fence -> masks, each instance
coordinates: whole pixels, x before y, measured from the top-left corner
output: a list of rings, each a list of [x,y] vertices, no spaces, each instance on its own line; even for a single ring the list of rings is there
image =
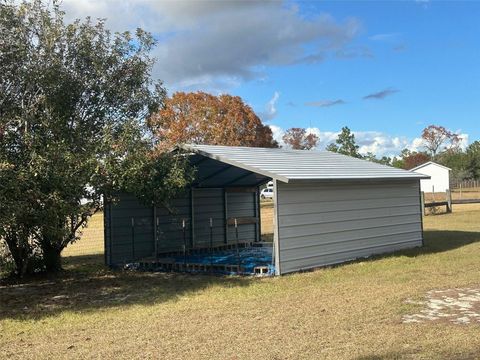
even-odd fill
[[[82,236],[77,242],[70,244],[63,250],[62,255],[63,257],[76,256],[104,254],[104,234],[103,217],[103,213],[96,213],[89,221],[87,227],[83,229]]]
[[[471,201],[480,199],[480,180],[463,180],[465,181],[452,183],[451,186],[453,200],[469,200]]]
[[[450,186],[452,190],[455,189],[455,190],[466,189],[478,189],[476,190],[480,191],[480,180],[464,180],[460,182],[452,182]]]

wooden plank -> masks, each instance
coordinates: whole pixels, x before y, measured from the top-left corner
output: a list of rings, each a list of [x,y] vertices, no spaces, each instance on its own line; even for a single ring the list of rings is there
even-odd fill
[[[443,201],[441,202],[434,202],[426,203],[423,205],[427,208],[439,206],[447,206],[448,208],[449,204],[447,201]]]
[[[469,204],[480,203],[480,199],[459,199],[455,200],[452,200],[452,204]]]
[[[237,220],[237,225],[256,224],[258,223],[258,218],[256,217],[240,217],[236,218],[228,218],[227,220],[227,224],[231,226],[234,226],[235,224],[235,220]]]

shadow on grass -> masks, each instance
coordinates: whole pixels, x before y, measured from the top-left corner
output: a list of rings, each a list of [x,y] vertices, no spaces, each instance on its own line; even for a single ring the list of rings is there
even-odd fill
[[[413,349],[406,349],[397,351],[387,352],[379,354],[373,354],[364,356],[356,357],[355,360],[383,360],[390,359],[394,360],[399,359],[408,359],[425,358],[422,353],[422,350],[420,346],[414,347],[413,345]],[[476,351],[465,352],[460,349],[443,350],[435,355],[442,359],[478,359],[478,350]]]
[[[146,304],[146,305],[172,301],[184,295],[193,294],[211,286],[231,287],[248,286],[256,279],[247,277],[237,277],[163,273],[113,271],[103,266],[103,255],[69,257],[64,259],[64,271],[57,274],[41,275],[24,279],[20,281],[0,284],[0,319],[39,319],[66,311],[93,311],[104,308]],[[367,261],[373,261],[383,258],[406,256],[412,257],[448,251],[480,241],[480,232],[444,231],[425,231],[425,246],[372,257]]]
[[[424,233],[424,246],[422,247],[403,251],[403,254],[415,256],[419,255],[443,252],[453,250],[473,243],[480,242],[480,232],[452,231],[426,230]]]
[[[456,249],[473,243],[480,242],[480,232],[449,231],[429,230],[424,230],[424,246],[371,256],[366,259],[364,258],[351,261],[336,265],[334,266],[341,266],[351,263],[367,261],[375,261],[381,259],[404,256],[413,257],[444,252]]]
[[[449,231],[427,230],[424,233],[424,246],[373,255],[366,258],[360,258],[322,267],[313,268],[302,271],[303,272],[311,272],[321,268],[334,268],[367,261],[374,262],[379,260],[404,256],[411,257],[416,257],[431,254],[439,253],[457,249],[470,244],[480,242],[480,232]]]
[[[0,285],[0,319],[40,319],[67,311],[82,312],[108,308],[135,305],[150,305],[170,301],[174,301],[181,296],[195,293],[211,286],[219,285],[225,287],[248,286],[254,279],[244,277],[163,273],[111,270],[103,266],[103,255],[69,257],[64,259],[64,271],[56,274],[42,275],[26,278],[16,282],[4,280]]]

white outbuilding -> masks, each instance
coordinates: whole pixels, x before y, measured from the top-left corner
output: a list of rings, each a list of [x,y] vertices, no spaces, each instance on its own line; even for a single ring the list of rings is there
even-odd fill
[[[430,179],[422,179],[420,183],[421,183],[421,191],[429,193],[436,192],[445,192],[450,189],[450,179],[449,174],[451,169],[440,164],[430,161],[411,169],[411,171],[421,174],[430,176]]]

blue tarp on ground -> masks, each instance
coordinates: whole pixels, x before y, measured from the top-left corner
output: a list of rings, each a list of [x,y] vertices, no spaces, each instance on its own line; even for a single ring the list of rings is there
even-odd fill
[[[243,268],[245,273],[254,273],[254,268],[258,266],[264,266],[269,268],[269,273],[274,274],[274,268],[272,264],[272,247],[266,246],[261,247],[257,247],[243,248],[238,250],[234,249],[221,251],[217,251],[211,254],[196,254],[183,256],[183,255],[174,257],[175,261],[179,263],[185,262],[188,263],[211,265],[239,265]]]

